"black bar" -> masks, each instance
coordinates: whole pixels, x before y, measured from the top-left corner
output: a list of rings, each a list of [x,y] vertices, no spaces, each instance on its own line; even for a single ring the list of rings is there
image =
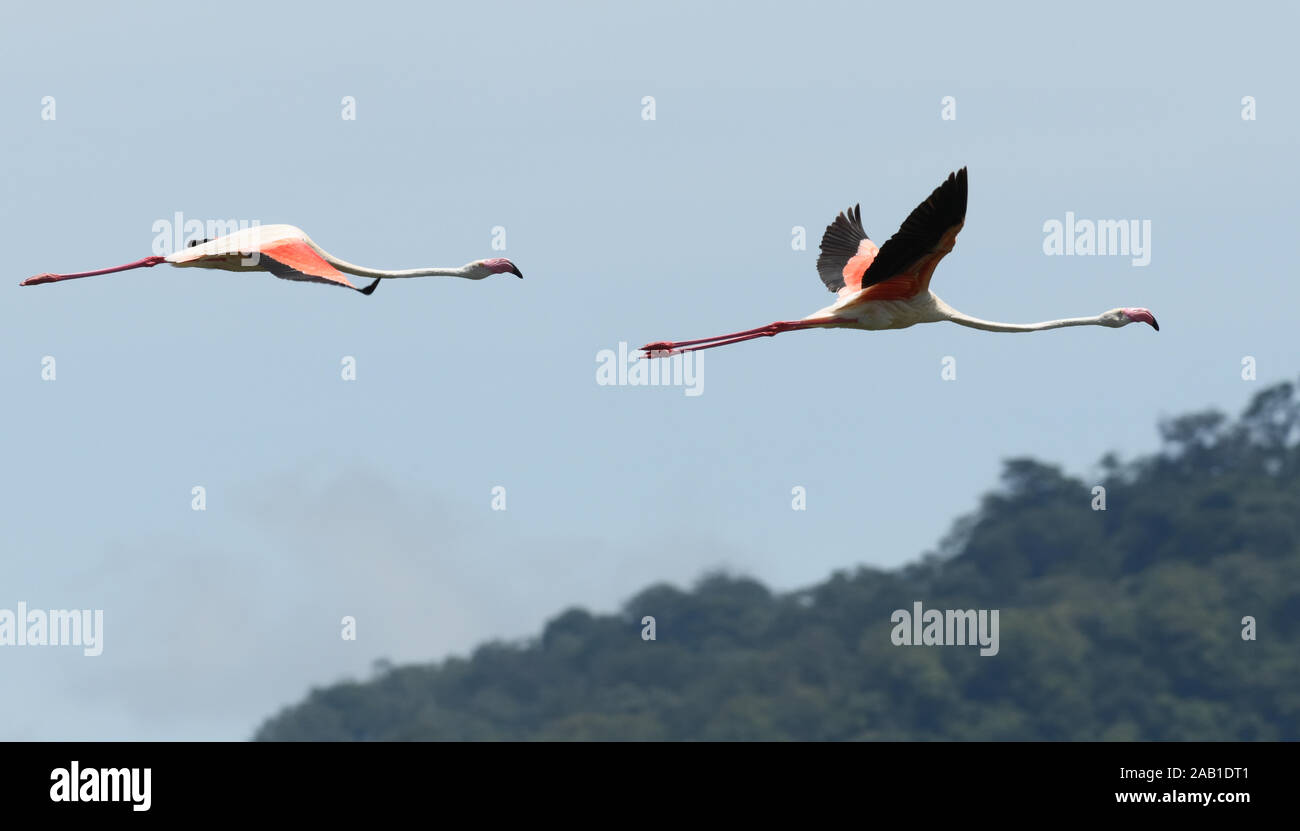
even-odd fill
[[[1283,810],[1290,800],[1283,788],[1295,767],[1295,746],[1287,744],[681,744],[475,744],[34,743],[7,745],[0,757],[0,791],[5,805],[45,817],[95,820],[100,817],[249,818],[287,811],[300,818],[371,817],[399,810],[445,812],[472,804],[478,812],[540,811],[536,816],[606,817],[601,806],[613,797],[640,816],[653,813],[670,817],[702,798],[716,808],[743,813],[783,805],[815,812],[851,803],[864,824],[891,805],[919,818],[951,813],[1025,819],[1085,815],[1183,818],[1192,809],[1221,820],[1258,805]],[[51,790],[70,778],[75,761],[83,789],[104,784],[103,769],[137,768],[139,785],[149,768],[149,810],[136,810],[128,797],[116,802],[52,801]],[[1205,804],[1188,801],[1191,793],[1246,800]],[[1151,794],[1154,802],[1135,806],[1120,794]]]

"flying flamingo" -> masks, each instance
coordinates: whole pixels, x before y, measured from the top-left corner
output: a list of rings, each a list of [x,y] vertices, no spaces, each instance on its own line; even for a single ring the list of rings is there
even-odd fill
[[[1148,308],[1117,308],[1092,317],[1069,318],[1028,324],[1008,324],[977,319],[954,310],[929,290],[930,278],[941,259],[952,250],[965,218],[968,189],[966,168],[949,175],[948,179],[910,214],[897,233],[878,248],[866,235],[860,220],[860,205],[839,214],[827,228],[821,242],[817,270],[829,290],[838,294],[838,301],[798,321],[778,321],[765,326],[710,338],[677,342],[659,341],[641,347],[646,357],[660,357],[711,348],[795,330],[815,328],[846,328],[868,330],[901,329],[920,323],[947,321],[990,332],[1028,332],[1067,327],[1093,325],[1116,328],[1143,321],[1159,331],[1158,323]]]
[[[166,256],[150,256],[122,266],[92,271],[64,274],[45,273],[25,279],[20,285],[27,286],[112,273],[166,263],[182,267],[212,268],[233,271],[267,271],[280,278],[342,286],[369,296],[383,279],[435,276],[452,276],[476,280],[500,273],[512,273],[522,278],[522,274],[510,260],[502,258],[477,260],[457,268],[431,268],[389,271],[360,267],[335,258],[316,245],[303,231],[293,226],[281,224],[251,227],[213,240],[194,241],[185,249]],[[354,286],[342,272],[374,280],[362,289]]]

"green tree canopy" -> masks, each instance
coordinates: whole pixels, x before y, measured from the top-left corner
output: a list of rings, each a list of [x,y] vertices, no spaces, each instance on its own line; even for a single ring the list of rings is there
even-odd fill
[[[1026,458],[1007,461],[1000,486],[984,498],[975,514],[958,519],[936,553],[900,570],[845,570],[808,589],[780,595],[743,576],[709,575],[688,592],[664,584],[648,587],[612,616],[565,610],[528,642],[484,644],[468,658],[382,669],[373,679],[320,688],[260,726],[259,740],[532,739],[599,740],[835,740],[846,739],[1211,740],[1300,739],[1300,404],[1290,383],[1260,391],[1235,423],[1216,411],[1182,416],[1160,424],[1161,451],[1129,462],[1107,455],[1094,482],[1073,478],[1052,465]],[[894,646],[890,614],[917,601],[932,609],[999,609],[1000,653],[982,658],[974,648]],[[641,640],[642,616],[657,618],[656,641]],[[1096,485],[1106,488],[1106,511],[1091,509]],[[1256,640],[1241,637],[1246,615],[1256,620]]]

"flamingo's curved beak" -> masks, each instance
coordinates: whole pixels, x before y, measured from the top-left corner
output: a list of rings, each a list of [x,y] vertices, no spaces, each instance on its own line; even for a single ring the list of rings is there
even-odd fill
[[[509,268],[509,273],[515,274],[517,276],[521,279],[524,277],[517,267],[512,264],[510,270]]]
[[[1132,322],[1143,322],[1149,324],[1158,332],[1160,328],[1151,311],[1144,308],[1132,308],[1123,310]]]

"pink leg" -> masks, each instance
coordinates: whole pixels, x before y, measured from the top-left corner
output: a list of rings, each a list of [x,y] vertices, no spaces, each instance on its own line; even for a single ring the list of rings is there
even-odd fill
[[[767,334],[772,328],[795,322],[777,322],[764,326],[717,336],[678,342],[658,342],[662,344],[670,343],[674,347],[689,346],[739,337],[752,335],[759,336]]]
[[[673,348],[666,351],[648,352],[646,357],[662,357],[699,351],[774,335],[777,332],[763,332],[763,333],[743,335],[707,343],[706,344],[684,348]]]
[[[165,257],[155,255],[121,266],[92,271],[64,274],[45,273],[28,278],[20,283],[20,286],[36,285],[118,272],[137,268],[154,266],[165,261]]]
[[[840,323],[851,323],[848,319],[828,318],[814,321],[778,321],[765,326],[714,337],[677,342],[664,341],[647,344],[641,348],[646,357],[662,357],[707,349],[762,337],[773,336],[778,333],[808,328],[815,328]]]

